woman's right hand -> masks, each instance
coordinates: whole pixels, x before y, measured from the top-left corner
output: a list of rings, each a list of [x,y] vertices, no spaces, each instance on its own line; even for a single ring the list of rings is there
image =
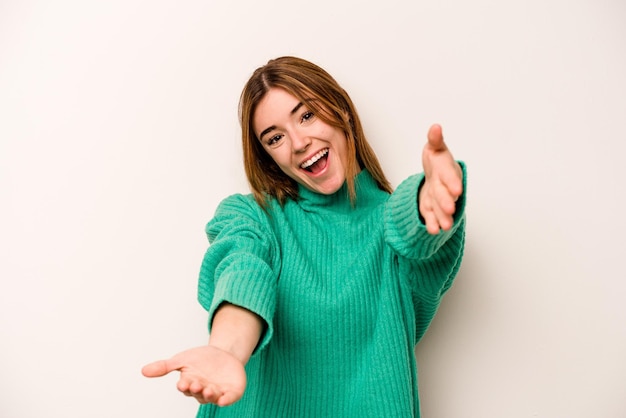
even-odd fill
[[[177,354],[170,359],[153,362],[143,367],[142,374],[147,377],[160,377],[174,371],[180,371],[180,378],[176,387],[185,395],[193,397],[201,404],[210,403],[222,406],[227,406],[239,400],[243,395],[246,385],[246,375],[243,363],[230,353],[214,346],[208,345],[190,349]]]

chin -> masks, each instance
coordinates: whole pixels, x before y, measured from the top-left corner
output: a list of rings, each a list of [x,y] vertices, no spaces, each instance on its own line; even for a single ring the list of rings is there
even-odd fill
[[[321,187],[316,188],[318,193],[329,195],[336,193],[337,191],[341,189],[345,180],[340,182],[332,184],[325,185]]]
[[[314,178],[301,176],[303,177],[294,178],[296,181],[308,189],[316,193],[327,195],[330,195],[335,193],[342,188],[345,182],[345,176],[340,175],[328,179],[324,181],[320,182],[316,182]]]

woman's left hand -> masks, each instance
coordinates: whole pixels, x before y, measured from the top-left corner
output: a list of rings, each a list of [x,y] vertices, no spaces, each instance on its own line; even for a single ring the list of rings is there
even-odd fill
[[[434,123],[430,128],[428,134],[428,141],[423,150],[422,159],[425,176],[425,181],[420,190],[418,199],[419,211],[426,224],[427,231],[431,234],[438,234],[440,230],[449,230],[454,222],[453,216],[456,208],[456,202],[463,192],[463,175],[461,167],[454,159],[444,141],[441,126]]]

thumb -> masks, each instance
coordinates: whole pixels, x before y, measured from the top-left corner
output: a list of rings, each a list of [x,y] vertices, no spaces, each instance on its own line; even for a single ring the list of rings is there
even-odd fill
[[[445,150],[446,146],[444,142],[442,131],[442,127],[438,124],[433,124],[430,128],[428,132],[428,144],[432,149],[436,151]]]
[[[145,365],[142,369],[142,374],[146,377],[160,377],[165,375],[180,368],[171,360],[161,360]]]

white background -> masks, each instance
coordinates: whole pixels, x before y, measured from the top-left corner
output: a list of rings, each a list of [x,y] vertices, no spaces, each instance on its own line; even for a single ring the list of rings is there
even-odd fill
[[[207,243],[203,229],[219,201],[231,193],[248,191],[242,168],[236,108],[241,87],[255,68],[278,55],[294,54],[322,65],[349,91],[363,117],[369,138],[394,186],[421,167],[420,154],[430,123],[440,122],[455,157],[467,161],[469,171],[467,249],[463,267],[425,339],[417,348],[424,418],[620,418],[626,416],[626,302],[624,187],[626,133],[626,5],[620,0],[430,1],[186,1],[160,0],[70,1],[1,0],[0,15],[0,416],[8,418],[52,417],[192,417],[197,404],[175,391],[176,376],[153,380],[140,376],[141,365],[206,341],[206,315],[196,301],[196,278]]]

